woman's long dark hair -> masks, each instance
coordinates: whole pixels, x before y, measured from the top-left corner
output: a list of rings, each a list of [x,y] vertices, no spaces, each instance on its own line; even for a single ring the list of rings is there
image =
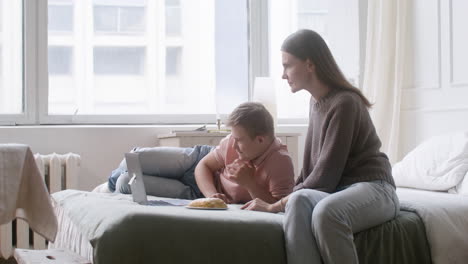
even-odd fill
[[[372,105],[359,89],[352,85],[345,77],[338,66],[329,48],[321,36],[314,31],[306,29],[301,29],[287,37],[283,43],[280,51],[286,52],[304,61],[308,59],[315,65],[316,73],[320,81],[331,87],[343,89],[356,93],[362,100],[369,109]]]

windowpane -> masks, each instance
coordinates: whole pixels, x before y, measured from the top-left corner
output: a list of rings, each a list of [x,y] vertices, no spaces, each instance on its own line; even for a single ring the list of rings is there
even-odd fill
[[[68,75],[72,73],[72,48],[70,47],[53,46],[49,46],[48,51],[48,66],[49,74],[54,75],[63,75],[67,74]]]
[[[329,0],[298,0],[297,4],[298,8],[299,11],[303,11],[307,12],[314,11],[327,10],[328,8]]]
[[[145,7],[113,6],[104,6],[94,5],[94,30],[97,32],[120,33],[139,33],[145,31]]]
[[[145,9],[141,7],[124,7],[120,9],[120,31],[127,32],[144,32],[145,28]]]
[[[347,78],[357,82],[359,77],[359,51],[358,0],[295,0],[292,5],[290,0],[273,0],[268,2],[270,3],[270,44],[270,74],[275,80],[278,117],[283,119],[292,118],[307,118],[308,115],[310,95],[306,92],[302,91],[294,94],[290,92],[290,88],[286,81],[281,79],[282,74],[281,55],[280,48],[283,41],[288,35],[299,29],[305,28],[314,30],[322,36],[330,47],[336,61]]]
[[[302,0],[298,0],[297,7],[297,28],[305,28],[312,29],[319,33],[323,37],[327,40],[328,8],[329,10],[328,0],[316,0],[310,1]]]
[[[216,90],[222,91],[224,98],[229,98],[226,113],[232,109],[229,104],[236,104],[247,100],[248,91],[247,12],[246,0],[186,0],[182,1],[128,0],[70,0],[69,5],[75,12],[75,25],[71,29],[71,34],[58,34],[49,28],[49,114],[79,115],[174,114],[214,114],[216,110],[215,98],[218,98]],[[49,0],[49,6],[58,4]],[[222,28],[232,28],[223,32]]]
[[[180,75],[181,71],[181,67],[182,49],[179,47],[167,47],[166,52],[166,74],[167,76]]]
[[[179,1],[172,1],[166,0],[166,35],[169,36],[179,36],[181,33],[181,28],[182,24],[181,17],[181,10]]]
[[[99,5],[119,6],[145,6],[148,0],[92,0],[92,4]],[[91,0],[84,0],[82,1],[90,2]],[[76,0],[66,0],[69,1],[78,1]],[[149,1],[153,1],[155,0],[151,0]],[[50,3],[51,0],[49,0]]]
[[[324,37],[326,38],[327,34],[327,13],[325,12],[318,12],[314,13],[310,12],[312,13],[299,13],[298,16],[298,28],[306,28],[313,29]]]
[[[111,75],[117,75],[121,74],[128,75],[140,75],[144,74],[145,54],[145,49],[140,47],[94,47],[94,74]]]
[[[116,32],[118,31],[118,8],[116,7],[100,6],[95,6],[94,9],[94,27],[95,31],[99,31]]]
[[[71,5],[49,5],[48,10],[48,27],[49,31],[65,31],[65,32],[73,30],[73,9]]]
[[[1,23],[0,30],[0,114],[19,114],[23,113],[23,83],[22,79],[23,65],[22,46],[23,48],[22,29],[22,1],[0,0],[0,19]]]
[[[170,6],[174,7],[175,6],[179,6],[180,4],[180,0],[166,0],[166,6]]]

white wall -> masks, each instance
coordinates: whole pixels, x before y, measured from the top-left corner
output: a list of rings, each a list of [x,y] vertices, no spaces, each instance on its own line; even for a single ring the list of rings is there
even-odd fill
[[[408,40],[410,47],[408,56],[411,62],[408,66],[408,77],[402,95],[402,109],[399,152],[400,158],[424,140],[432,136],[459,130],[468,130],[468,35],[466,29],[468,22],[468,1],[464,0],[411,0],[410,30]]]
[[[89,191],[99,184],[106,181],[112,170],[116,168],[122,159],[124,153],[137,146],[157,146],[157,135],[167,133],[174,129],[193,129],[197,126],[169,127],[171,126],[27,126],[23,127],[0,127],[0,144],[5,143],[20,143],[29,145],[34,153],[48,154],[53,152],[62,153],[74,152],[80,155],[82,159],[81,166],[79,184],[79,189]],[[278,127],[278,132],[306,133],[306,126],[289,126],[287,127]],[[299,168],[302,168],[302,158],[303,154],[304,136],[299,137]]]

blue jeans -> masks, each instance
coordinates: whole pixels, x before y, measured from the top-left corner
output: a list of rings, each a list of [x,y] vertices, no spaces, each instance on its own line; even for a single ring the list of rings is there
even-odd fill
[[[194,173],[195,168],[199,161],[213,149],[213,146],[199,145],[192,148],[167,147],[135,148],[131,151],[139,153],[139,158],[143,175],[143,180],[145,184],[145,188],[148,195],[164,197],[187,199],[194,199],[203,197],[196,183]],[[130,178],[127,172],[127,168],[125,158],[120,164],[119,168],[113,171],[108,181],[109,189],[114,191],[127,194],[132,193],[128,182]]]
[[[324,263],[359,263],[353,234],[378,225],[395,218],[399,210],[399,201],[393,186],[386,182],[381,180],[377,181],[355,183],[335,193],[331,194],[311,189],[303,189],[295,192],[290,196],[286,206],[284,226],[288,264],[309,263]]]

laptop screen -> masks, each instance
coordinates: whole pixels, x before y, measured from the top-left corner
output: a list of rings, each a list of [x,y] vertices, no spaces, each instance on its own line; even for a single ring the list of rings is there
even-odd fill
[[[142,204],[147,204],[147,197],[145,187],[143,182],[143,178],[140,161],[139,160],[139,153],[125,153],[125,157],[128,171],[130,179],[129,184],[130,185],[133,199],[133,201]]]

